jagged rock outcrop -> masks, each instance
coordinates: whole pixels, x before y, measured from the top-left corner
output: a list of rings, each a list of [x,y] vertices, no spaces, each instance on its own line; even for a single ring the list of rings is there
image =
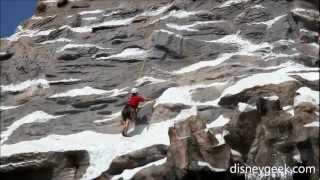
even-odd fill
[[[72,180],[79,179],[85,172],[89,165],[89,157],[87,151],[67,151],[65,152],[58,152],[36,153],[31,153],[19,154],[8,157],[1,157],[0,175],[1,179],[9,179],[13,180],[24,179],[28,180],[37,179],[41,178],[41,179],[64,180]]]

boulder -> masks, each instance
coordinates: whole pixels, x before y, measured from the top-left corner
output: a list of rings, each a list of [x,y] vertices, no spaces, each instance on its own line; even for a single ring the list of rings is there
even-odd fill
[[[160,104],[155,107],[151,117],[150,122],[154,123],[157,122],[168,120],[173,118],[179,114],[181,110],[190,108],[190,106],[182,104]]]
[[[219,100],[219,105],[226,106],[226,107],[230,106],[232,107],[236,106],[239,102],[242,102],[250,104],[256,102],[259,97],[273,96],[274,95],[278,96],[282,106],[290,105],[294,103],[293,102],[295,95],[296,90],[300,88],[302,86],[300,82],[294,81],[289,81],[279,84],[274,84],[261,86],[257,86],[252,88],[246,89],[238,94],[227,96],[222,97],[220,101]]]
[[[73,180],[81,178],[85,174],[86,170],[89,165],[89,154],[85,151],[68,151],[64,152],[56,152],[34,153],[17,154],[9,157],[1,157],[1,161],[0,174],[1,179],[5,179],[16,180],[20,179],[31,180],[35,179],[58,180]]]

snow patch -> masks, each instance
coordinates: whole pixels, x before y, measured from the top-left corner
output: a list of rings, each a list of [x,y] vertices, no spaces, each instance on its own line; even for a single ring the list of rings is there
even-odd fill
[[[207,128],[223,127],[224,126],[230,121],[230,119],[225,117],[222,115],[220,115],[217,119],[212,122],[208,124],[207,123]]]
[[[21,125],[31,123],[44,123],[51,119],[55,119],[60,117],[62,116],[54,116],[46,113],[42,111],[36,111],[16,121],[8,127],[6,131],[2,131],[1,134],[1,144],[3,144],[15,130],[19,128]]]
[[[222,172],[226,171],[226,169],[216,168],[212,167],[209,163],[202,161],[198,161],[198,165],[204,167],[208,167],[211,171],[218,172]]]
[[[136,82],[135,86],[138,87],[143,85],[146,84],[150,85],[153,84],[161,83],[166,82],[166,80],[153,78],[154,77],[145,76],[144,77],[137,79]]]
[[[250,104],[239,102],[238,105],[238,110],[241,112],[246,112],[250,111],[255,110],[258,108],[255,106],[250,105]]]
[[[279,97],[275,95],[271,96],[262,97],[264,98],[262,99],[271,100],[269,101],[274,101],[279,100]]]
[[[43,88],[48,88],[49,86],[49,82],[45,79],[39,79],[35,80],[28,80],[17,84],[3,85],[0,86],[1,88],[1,92],[20,92],[32,86],[39,86],[39,85]]]
[[[112,59],[125,60],[130,59],[141,60],[146,58],[148,54],[146,50],[139,48],[129,48],[125,49],[121,52],[117,54],[112,55],[107,57],[102,57],[96,59],[100,60],[105,60]]]
[[[68,97],[84,96],[87,95],[98,95],[107,93],[108,91],[103,90],[99,89],[91,88],[93,87],[86,86],[86,87],[79,89],[75,89],[68,91],[64,93],[61,93],[50,96],[49,98],[53,98]]]
[[[228,0],[226,1],[222,4],[219,6],[219,8],[226,7],[234,5],[248,2],[250,0]]]
[[[128,180],[132,178],[136,173],[145,168],[152,166],[158,166],[163,164],[166,163],[167,159],[166,158],[162,158],[164,159],[161,159],[157,161],[147,164],[143,166],[132,169],[126,169],[120,174],[119,175],[113,176],[111,180],[119,180],[117,179],[123,178],[123,180]]]
[[[319,127],[319,121],[313,121],[315,122],[309,123],[304,125],[304,127]]]
[[[172,122],[183,120],[193,115],[194,111],[190,110],[182,110],[179,115],[172,119],[158,123],[151,124],[149,128],[145,128],[141,133],[130,138],[124,137],[120,134],[105,134],[89,131],[84,131],[76,134],[66,135],[52,135],[36,140],[26,141],[8,145],[2,145],[0,151],[2,156],[6,157],[14,154],[32,152],[41,152],[56,151],[60,152],[72,150],[86,150],[89,152],[90,160],[90,165],[83,177],[80,179],[83,180],[94,179],[109,167],[113,159],[117,156],[123,155],[155,144],[160,144],[169,145],[168,128],[172,126]]]
[[[59,39],[45,41],[40,43],[40,44],[44,45],[49,44],[53,44],[59,42],[66,42],[64,43],[72,42],[72,40],[65,38],[57,38]]]
[[[295,98],[294,101],[294,105],[296,106],[303,102],[309,102],[315,105],[319,105],[319,91],[314,91],[307,87],[301,87],[295,92],[298,94]]]

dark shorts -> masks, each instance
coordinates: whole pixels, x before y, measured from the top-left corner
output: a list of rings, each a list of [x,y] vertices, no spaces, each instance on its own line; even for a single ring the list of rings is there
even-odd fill
[[[126,105],[123,109],[121,115],[122,113],[122,118],[125,122],[127,119],[134,121],[135,121],[137,117],[137,113],[136,109],[135,109],[128,105]]]

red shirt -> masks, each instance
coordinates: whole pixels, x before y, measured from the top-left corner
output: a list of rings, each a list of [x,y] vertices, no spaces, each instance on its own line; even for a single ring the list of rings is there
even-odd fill
[[[131,107],[136,109],[139,105],[140,102],[144,102],[146,100],[141,96],[137,96],[139,95],[135,96],[131,96],[129,100],[128,101],[128,105],[131,106]]]

